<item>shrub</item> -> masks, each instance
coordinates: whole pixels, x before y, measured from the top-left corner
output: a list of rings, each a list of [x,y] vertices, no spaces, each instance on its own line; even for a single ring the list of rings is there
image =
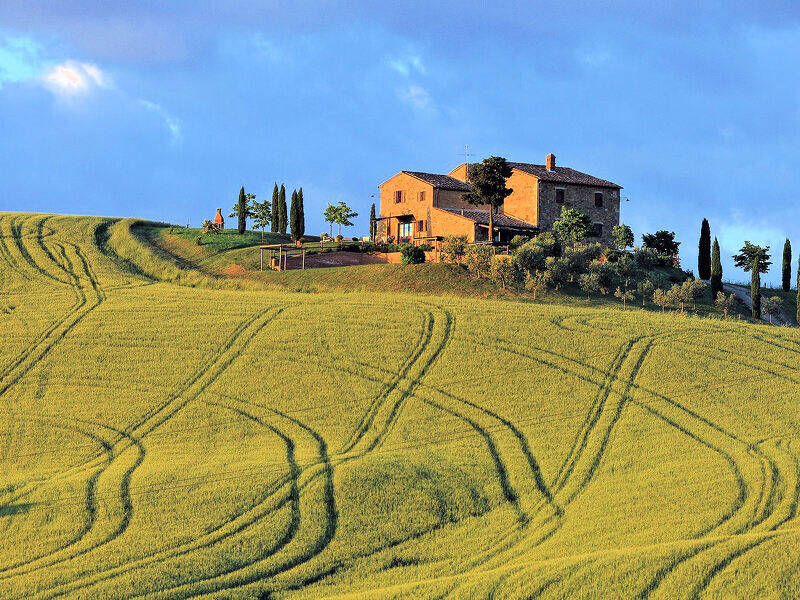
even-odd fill
[[[490,272],[492,253],[490,245],[474,244],[467,247],[465,255],[465,262],[467,269],[475,275],[479,279],[487,276]]]
[[[531,273],[545,269],[545,260],[547,256],[542,248],[528,242],[519,248],[514,255],[514,260],[520,270],[524,272]]]
[[[545,258],[545,274],[547,286],[552,288],[557,291],[562,286],[570,281],[570,274],[568,262],[561,257],[551,257]]]
[[[614,268],[609,262],[602,262],[599,260],[593,260],[588,267],[588,273],[596,274],[600,292],[604,295],[607,294],[612,284],[614,276]]]
[[[202,244],[202,236],[197,236],[195,242],[196,240],[196,245],[201,246]]]
[[[692,290],[690,286],[676,284],[672,285],[668,292],[667,292],[672,303],[679,305],[681,314],[685,313],[685,305],[693,299]]]
[[[638,270],[636,266],[635,260],[626,254],[613,263],[613,268],[617,276],[624,284],[623,288],[627,289],[631,279],[636,277]]]
[[[705,291],[707,284],[701,280],[692,278],[691,278],[684,281],[681,285],[681,291],[680,298],[682,298],[684,302],[692,302],[694,311],[696,309],[696,303],[697,299],[701,298]]]
[[[534,302],[538,294],[537,293],[544,290],[548,284],[548,275],[543,271],[535,271],[534,273],[526,272],[525,275],[525,281],[524,286],[526,290],[532,292]]]
[[[529,241],[531,238],[527,236],[521,235],[514,235],[511,240],[509,244],[512,251],[517,249]]]
[[[443,262],[446,262],[461,265],[466,251],[467,241],[466,236],[447,236],[444,241],[441,252]]]
[[[595,293],[600,290],[599,278],[597,273],[584,273],[578,276],[578,284],[581,290],[585,291],[589,300],[591,293]]]
[[[358,242],[359,240],[359,238],[357,237],[353,237],[351,238],[353,242]]]
[[[656,251],[650,248],[642,248],[637,250],[632,254],[637,267],[642,270],[649,270],[662,263]]]
[[[782,313],[782,299],[778,296],[772,296],[763,300],[763,306],[764,310],[769,316],[769,320],[770,324],[773,324],[773,317],[780,317]]]
[[[636,288],[642,299],[642,304],[643,308],[646,304],[647,297],[651,297],[656,287],[652,281],[648,280],[645,280],[638,283]]]
[[[504,290],[515,280],[515,274],[517,270],[511,257],[507,255],[496,255],[491,258],[490,270],[490,274],[493,281],[501,285]]]
[[[715,301],[716,306],[723,310],[724,315],[724,319],[727,320],[729,311],[735,304],[735,297],[733,293],[727,296],[721,291],[719,291],[716,296]]]
[[[615,263],[621,258],[626,256],[630,256],[629,254],[620,250],[615,249],[611,248],[606,248],[603,253],[603,256],[610,262]]]
[[[204,234],[207,233],[211,233],[214,231],[214,227],[212,221],[208,220],[209,219],[204,219],[202,225],[202,231]]]
[[[623,309],[625,309],[627,302],[633,299],[633,294],[630,290],[626,289],[622,289],[618,285],[614,294],[617,298],[621,299],[623,303]]]
[[[561,253],[561,245],[553,232],[544,232],[533,237],[531,242],[544,249],[547,256],[559,256]]]
[[[517,248],[514,256],[519,269],[531,273],[545,269],[545,261],[548,256],[559,256],[561,253],[561,249],[554,235],[550,232],[545,232],[534,237]]]
[[[661,307],[662,313],[664,312],[665,308],[673,303],[673,299],[668,292],[658,287],[653,293],[653,301],[657,306]]]
[[[425,262],[425,252],[420,248],[411,244],[403,244],[400,251],[401,253],[401,263],[406,265],[409,264],[420,264]]]

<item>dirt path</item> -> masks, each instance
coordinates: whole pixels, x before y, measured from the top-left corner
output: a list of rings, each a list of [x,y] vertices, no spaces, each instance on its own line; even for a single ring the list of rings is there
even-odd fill
[[[723,288],[725,292],[734,294],[748,309],[752,309],[752,300],[750,294],[750,287],[742,285],[723,283]],[[791,322],[783,311],[780,315],[774,316],[772,318],[773,324],[780,326],[793,326]],[[769,323],[770,316],[762,309],[762,319]]]

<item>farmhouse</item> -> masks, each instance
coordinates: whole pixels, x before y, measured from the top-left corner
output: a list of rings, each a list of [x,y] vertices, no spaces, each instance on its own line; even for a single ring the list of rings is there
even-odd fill
[[[544,165],[510,162],[513,171],[506,184],[513,191],[494,218],[494,241],[507,242],[516,234],[529,235],[548,230],[560,216],[563,206],[576,209],[590,216],[595,227],[597,241],[610,242],[612,226],[619,224],[621,185],[569,168],[556,166],[556,155],[548,154]],[[470,242],[488,240],[488,208],[469,204],[462,200],[462,194],[470,191],[467,163],[463,163],[446,175],[403,170],[380,185],[380,212],[376,236],[382,240],[422,242],[453,235],[465,235]]]

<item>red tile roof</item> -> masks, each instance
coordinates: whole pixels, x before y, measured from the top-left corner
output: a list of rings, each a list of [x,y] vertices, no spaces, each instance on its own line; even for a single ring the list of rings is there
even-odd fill
[[[556,183],[585,185],[599,187],[608,187],[621,189],[621,186],[612,182],[595,177],[568,167],[554,167],[553,170],[547,170],[545,165],[539,165],[527,163],[523,163],[509,162],[508,164],[513,168],[533,175],[544,181]]]
[[[448,175],[436,174],[422,172],[406,171],[402,172],[422,180],[432,185],[436,188],[441,189],[467,192],[471,191],[471,186],[467,183]]]
[[[538,230],[537,226],[526,221],[501,213],[494,213],[493,224],[495,227],[519,229],[530,230],[534,229]],[[438,209],[462,216],[479,224],[488,225],[489,217],[489,212],[487,209],[455,208],[437,207]]]

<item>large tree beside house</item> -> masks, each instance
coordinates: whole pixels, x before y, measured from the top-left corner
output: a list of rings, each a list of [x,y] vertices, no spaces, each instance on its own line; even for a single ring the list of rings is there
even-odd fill
[[[469,181],[472,191],[461,195],[466,202],[475,205],[488,205],[489,209],[488,222],[488,241],[493,241],[494,214],[498,208],[502,207],[505,200],[514,191],[506,186],[506,181],[512,174],[512,168],[503,157],[492,156],[483,160],[483,162],[469,165]]]
[[[561,218],[554,224],[553,230],[561,244],[568,243],[577,244],[591,233],[593,228],[591,220],[589,216],[575,209],[562,207]]]

